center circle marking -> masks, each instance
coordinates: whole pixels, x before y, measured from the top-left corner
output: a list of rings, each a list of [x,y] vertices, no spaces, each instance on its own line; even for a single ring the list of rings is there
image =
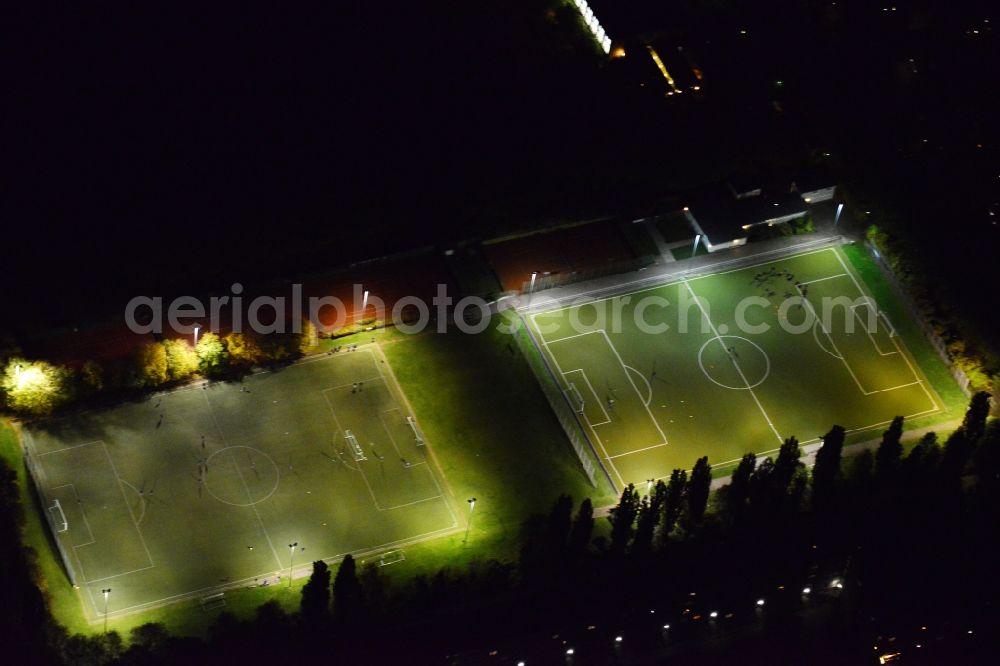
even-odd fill
[[[258,449],[247,446],[238,445],[226,447],[212,453],[206,461],[206,468],[210,471],[206,472],[205,488],[212,497],[225,504],[233,506],[251,506],[265,501],[271,497],[277,489],[280,478],[279,469],[271,457]],[[223,453],[229,452],[234,456],[237,449],[243,449],[252,456],[265,460],[273,471],[274,481],[269,491],[263,496],[257,499],[253,499],[253,495],[247,489],[248,501],[241,502],[224,499],[212,491],[211,480],[213,478],[211,461],[217,456]],[[234,464],[240,464],[235,459]]]
[[[769,375],[770,371],[770,363],[768,355],[761,347],[751,340],[741,336],[729,335],[720,335],[707,340],[700,348],[698,354],[698,363],[705,377],[720,387],[733,390],[748,390],[756,387],[763,383]],[[727,339],[739,340],[747,343],[759,351],[764,358],[765,368],[762,377],[754,383],[748,385],[736,386],[732,386],[716,380],[706,368],[703,361],[703,355],[706,348],[711,344],[718,344],[726,347],[724,340]],[[740,363],[737,358],[736,363]]]

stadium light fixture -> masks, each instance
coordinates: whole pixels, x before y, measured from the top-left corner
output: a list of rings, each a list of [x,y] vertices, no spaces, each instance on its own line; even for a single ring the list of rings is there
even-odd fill
[[[294,542],[289,544],[290,552],[289,580],[288,586],[290,589],[292,582],[292,574],[294,555],[295,549],[298,545],[298,542]]]
[[[616,643],[620,643],[623,641],[623,637],[620,635],[619,635],[615,637],[615,641]]]
[[[199,330],[200,332],[201,326],[197,324],[194,327],[194,346],[197,346],[198,340]]]
[[[362,307],[361,311],[363,315],[366,310],[369,296],[369,290],[365,290],[363,294],[363,300]]]
[[[761,598],[756,601],[756,605],[759,607],[762,607],[766,604],[765,599]]]
[[[111,590],[111,588],[101,589],[104,599],[104,633],[107,633],[108,607],[108,601]]]
[[[718,612],[716,611],[711,611],[709,615],[711,617],[710,618],[714,619],[718,617]]]
[[[807,586],[803,588],[802,593],[804,595],[809,595],[811,592],[811,588]]]
[[[834,226],[837,227],[844,205],[843,203],[838,204],[835,216]]]
[[[536,272],[532,272],[529,290],[529,295],[533,294],[536,280],[538,273]]]
[[[473,513],[477,498],[473,497],[467,500],[468,505],[470,510],[469,517],[467,523],[467,527],[463,543],[466,543],[468,538],[472,522]]]

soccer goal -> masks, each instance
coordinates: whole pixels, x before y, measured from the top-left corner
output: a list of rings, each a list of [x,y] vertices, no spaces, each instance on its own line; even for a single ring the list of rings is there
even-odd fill
[[[64,512],[58,499],[53,499],[53,505],[49,509],[52,524],[56,532],[66,532],[68,529],[68,522]]]
[[[345,437],[352,451],[355,461],[366,461],[367,459],[357,439],[353,434],[351,430],[345,430]]]
[[[584,412],[584,401],[580,392],[572,381],[564,392],[568,401],[576,413],[581,414]]]
[[[362,564],[374,564],[380,567],[382,567],[401,562],[406,560],[404,552],[401,548],[396,550],[393,550],[370,557],[362,561]]]
[[[406,419],[415,436],[416,445],[420,446],[424,445],[424,439],[422,433],[417,424],[415,419],[411,416],[407,416]]]
[[[225,594],[222,592],[207,596],[200,599],[200,604],[203,611],[213,610],[214,609],[223,607],[226,605]]]

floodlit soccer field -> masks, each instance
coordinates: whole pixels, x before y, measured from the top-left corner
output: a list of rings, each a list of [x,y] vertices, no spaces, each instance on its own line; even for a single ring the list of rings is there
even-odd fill
[[[110,588],[108,613],[112,615],[191,596],[206,598],[231,585],[286,584],[293,553],[296,576],[306,574],[310,562],[349,554],[393,552],[390,561],[398,559],[401,545],[447,533],[459,527],[449,491],[379,347],[367,345],[354,350],[308,360],[280,370],[248,376],[242,383],[217,383],[161,394],[143,402],[45,423],[27,430],[24,440],[58,540],[73,572],[88,616],[95,620],[104,614],[102,590]]]
[[[776,450],[784,438],[795,436],[804,443],[815,441],[835,423],[852,432],[880,429],[897,415],[912,417],[941,411],[941,402],[909,354],[890,321],[866,295],[864,288],[839,249],[828,248],[757,266],[691,278],[636,293],[530,315],[528,319],[545,356],[614,482],[623,485],[668,476],[673,468],[689,468],[699,456],[707,455],[713,466],[733,462],[747,452],[766,454]],[[823,316],[826,302],[830,316]]]

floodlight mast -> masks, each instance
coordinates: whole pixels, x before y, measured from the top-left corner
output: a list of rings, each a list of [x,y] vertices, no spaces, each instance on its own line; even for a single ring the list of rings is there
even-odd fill
[[[194,327],[194,339],[193,337],[194,342],[194,346],[196,347],[198,342],[198,337],[201,327],[198,323]]]
[[[702,235],[700,234],[696,234],[692,250],[692,259],[696,256],[699,243],[701,239]]]
[[[289,581],[288,586],[290,589],[292,582],[292,575],[294,556],[295,549],[298,545],[298,542],[294,542],[289,544],[290,554],[289,577]]]
[[[462,543],[466,543],[468,538],[472,522],[474,508],[477,500],[475,497],[474,497],[467,500],[468,505],[469,503],[470,511],[465,536]]]
[[[104,599],[104,633],[107,634],[108,610],[108,601],[111,590],[111,588],[101,589]]]
[[[840,203],[837,207],[834,224],[835,228],[836,228],[839,222],[840,217],[844,207],[844,203]]]

